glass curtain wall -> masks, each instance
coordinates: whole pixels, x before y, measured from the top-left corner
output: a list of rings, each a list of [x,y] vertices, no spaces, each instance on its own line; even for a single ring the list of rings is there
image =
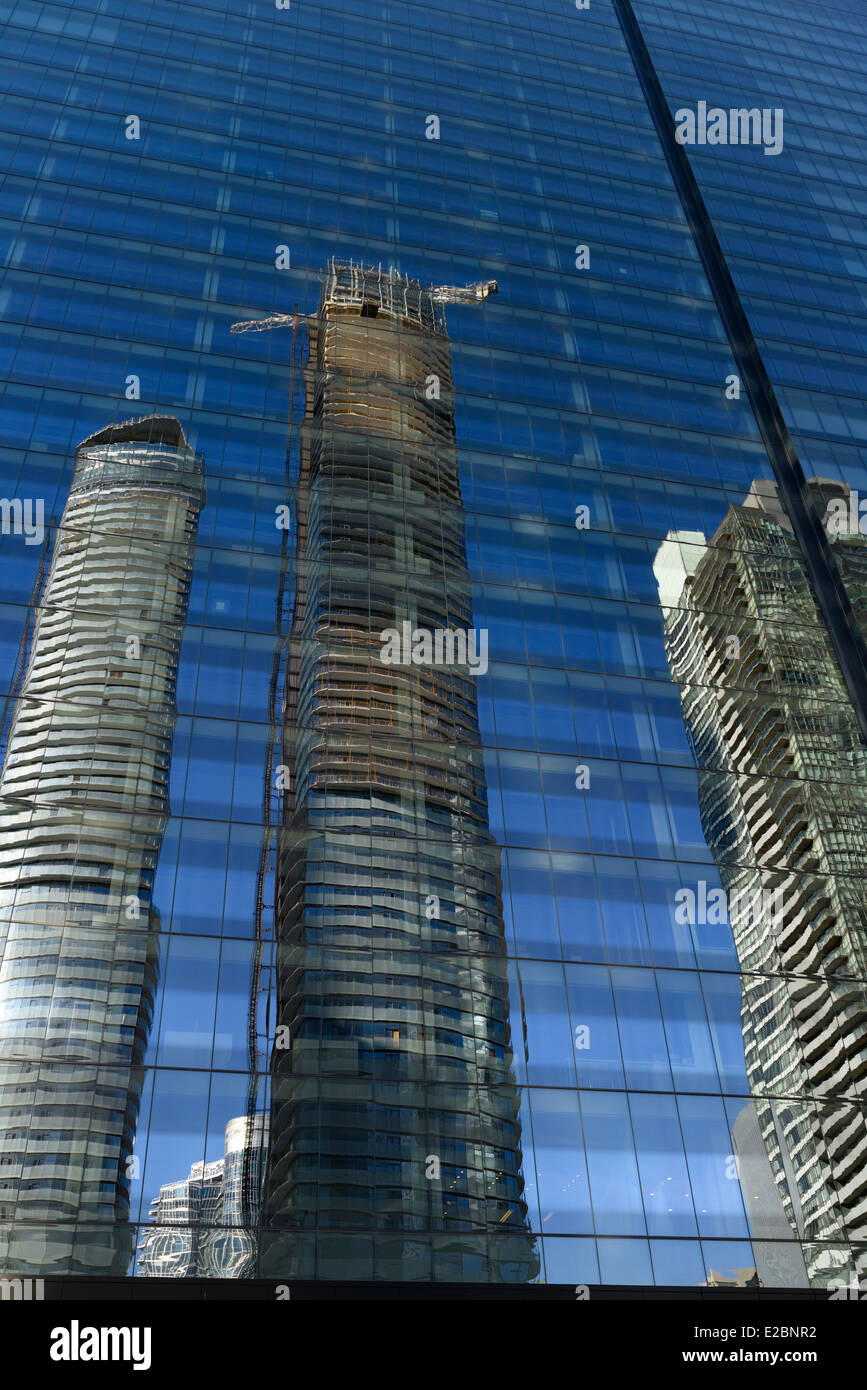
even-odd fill
[[[864,633],[864,539],[858,527],[863,366],[862,9],[840,5],[795,37],[784,0],[749,7],[612,0],[575,4],[270,4],[28,0],[2,21],[0,361],[2,792],[0,987],[0,1248],[6,1273],[797,1288],[847,1278],[864,1266],[865,734],[840,656],[841,626]],[[762,429],[757,377],[748,379],[671,154],[676,112],[701,104],[785,112],[783,141],[683,145],[801,469],[786,476]],[[808,513],[827,545],[804,550]],[[112,483],[81,471],[97,452]],[[647,64],[669,109],[661,126]]]

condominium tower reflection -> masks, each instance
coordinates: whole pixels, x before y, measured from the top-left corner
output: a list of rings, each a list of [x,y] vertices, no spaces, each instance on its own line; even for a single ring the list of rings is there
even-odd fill
[[[187,444],[177,419],[155,415],[107,427],[88,437],[76,450],[74,473],[37,614],[26,669],[13,713],[0,785],[0,1267],[39,1272],[125,1273],[134,1245],[129,1219],[130,1164],[142,1082],[140,1069],[151,1021],[157,977],[157,913],[151,901],[154,875],[169,809],[168,788],[179,650],[187,608],[198,516],[203,500],[202,461]]]
[[[225,1129],[225,1153],[213,1162],[194,1162],[187,1178],[163,1185],[151,1205],[151,1224],[142,1231],[138,1274],[150,1277],[174,1277],[244,1278],[255,1273],[257,1251],[261,1180],[267,1146],[267,1114],[231,1118]]]
[[[429,290],[398,273],[333,262],[324,279],[318,312],[308,320],[309,348],[300,465],[296,489],[297,573],[285,706],[287,780],[277,874],[278,977],[270,1165],[265,1195],[263,1267],[329,1278],[527,1279],[537,1268],[523,1197],[517,1093],[512,1073],[498,848],[489,831],[473,662],[484,642],[474,630],[456,449],[450,353],[443,304],[480,304],[495,284]]]
[[[747,1072],[763,1140],[793,1236],[803,1241],[810,1279],[821,1283],[835,1271],[834,1241],[863,1239],[867,1231],[867,1119],[862,1108],[867,1061],[867,752],[807,576],[806,566],[773,483],[755,482],[742,506],[732,506],[709,542],[700,532],[671,532],[658,551],[654,566],[664,613],[666,651],[700,773],[700,806],[703,828],[731,907],[730,922],[742,973],[742,1022]],[[863,621],[867,540],[859,534],[832,540],[845,582]],[[845,489],[835,483],[812,478],[808,489],[819,510]]]

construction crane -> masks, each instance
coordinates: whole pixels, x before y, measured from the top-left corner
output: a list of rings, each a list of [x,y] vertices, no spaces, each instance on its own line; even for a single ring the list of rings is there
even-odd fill
[[[496,280],[471,283],[466,286],[435,286],[421,292],[429,296],[432,302],[440,304],[455,303],[474,303],[484,299],[498,291],[498,284]],[[291,325],[297,329],[299,316],[297,310],[292,314],[275,314],[260,320],[251,320],[239,322],[231,325],[231,334],[265,331]]]
[[[431,287],[427,292],[435,303],[470,303],[485,299],[488,295],[498,293],[498,282],[494,280],[475,282],[464,287],[454,286],[443,286]]]
[[[263,319],[238,322],[232,325],[230,330],[232,334],[237,334],[254,331],[263,331],[291,325],[297,329],[299,317],[297,311],[292,314],[276,314]]]

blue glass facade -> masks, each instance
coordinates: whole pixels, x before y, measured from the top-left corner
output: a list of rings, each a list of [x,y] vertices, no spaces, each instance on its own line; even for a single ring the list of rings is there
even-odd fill
[[[865,1245],[867,726],[851,681],[867,621],[867,540],[829,524],[834,505],[867,496],[864,456],[863,12],[840,4],[798,37],[793,6],[605,0],[576,5],[256,3],[25,3],[2,26],[4,176],[0,196],[3,777],[0,824],[38,828],[58,810],[105,818],[95,781],[71,761],[49,796],[13,775],[14,728],[53,726],[36,667],[44,611],[67,610],[68,662],[89,620],[116,639],[120,686],[161,625],[124,628],[124,586],[90,584],[104,523],[68,521],[76,447],[107,427],[134,420],[145,448],[171,417],[204,469],[200,511],[161,534],[174,582],[163,709],[140,697],[171,743],[146,905],[147,989],[125,1006],[102,962],[140,958],[118,846],[42,855],[1,847],[3,932],[23,900],[49,901],[54,917],[31,920],[32,975],[0,937],[0,1229],[3,1268],[24,1273],[471,1281],[809,1288],[864,1270]],[[708,107],[784,110],[783,146],[676,143],[675,112]],[[484,635],[485,661],[414,659],[383,664],[380,637],[410,629]],[[733,318],[677,161],[687,161],[760,358],[732,333]],[[67,959],[41,947],[84,864],[111,911],[66,911]],[[90,1148],[76,1140],[84,1067],[116,1104]],[[332,263],[368,267],[359,296],[326,309],[320,297]],[[128,787],[137,775],[92,716],[93,761]],[[131,573],[148,536],[137,499],[118,524]],[[73,541],[85,576],[57,600],[47,577]],[[79,1010],[89,1051],[60,1054],[63,1028]],[[102,1000],[116,1007],[120,1040],[95,1034]],[[79,696],[78,731],[102,696],[93,681]],[[768,438],[773,409],[780,412],[795,455]],[[274,315],[273,331],[232,333],[231,325]],[[482,304],[458,290],[497,281]]]

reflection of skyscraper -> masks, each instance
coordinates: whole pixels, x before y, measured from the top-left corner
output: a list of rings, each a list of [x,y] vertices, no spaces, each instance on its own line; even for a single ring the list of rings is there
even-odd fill
[[[0,784],[0,1201],[3,1219],[2,1265],[44,1271],[125,1272],[132,1249],[129,1215],[129,1169],[156,978],[156,914],[150,898],[166,818],[177,665],[189,590],[197,520],[203,497],[201,460],[188,446],[177,419],[153,416],[100,430],[80,446],[10,730]]]
[[[765,1287],[788,1288],[803,1287],[809,1283],[802,1246],[792,1240],[792,1230],[774,1174],[760,1124],[759,1108],[755,1100],[748,1100],[741,1108],[731,1126],[732,1157],[749,1219],[758,1284]],[[797,1188],[787,1149],[783,1148],[779,1155],[790,1191]]]
[[[417,1278],[526,1278],[536,1269],[522,1193],[517,1095],[512,1076],[498,850],[490,835],[474,681],[466,665],[382,664],[381,632],[388,629],[468,632],[473,620],[456,452],[449,344],[440,303],[448,298],[481,299],[490,288],[431,292],[398,274],[333,264],[324,282],[318,313],[310,322],[304,438],[297,490],[298,572],[287,684],[286,728],[291,776],[278,864],[278,1025],[285,1034],[275,1049],[270,1172],[265,1203],[275,1268],[285,1270],[302,1242],[281,1241],[272,1228],[317,1229],[318,1276]]]
[[[226,1126],[224,1156],[211,1163],[198,1162],[192,1165],[188,1179],[164,1185],[150,1208],[153,1225],[144,1231],[140,1247],[139,1274],[151,1277],[183,1277],[240,1278],[251,1273],[255,1264],[258,1203],[246,1189],[252,1173],[261,1177],[266,1151],[266,1115],[234,1117]]]
[[[684,717],[699,767],[701,821],[729,900],[743,906],[730,914],[742,974],[742,1020],[747,1069],[763,1139],[792,1232],[807,1243],[809,1272],[819,1277],[825,1265],[812,1240],[864,1236],[867,1198],[867,1126],[857,1105],[867,1064],[867,998],[864,985],[867,896],[861,874],[867,849],[867,755],[802,559],[773,484],[754,484],[744,506],[733,506],[708,544],[699,533],[670,533],[657,554],[655,568],[664,610],[666,646],[672,674],[679,683]],[[867,542],[858,537],[846,539],[857,572]],[[774,913],[754,910],[763,892],[776,894]],[[812,479],[811,490],[818,501],[838,486]]]

